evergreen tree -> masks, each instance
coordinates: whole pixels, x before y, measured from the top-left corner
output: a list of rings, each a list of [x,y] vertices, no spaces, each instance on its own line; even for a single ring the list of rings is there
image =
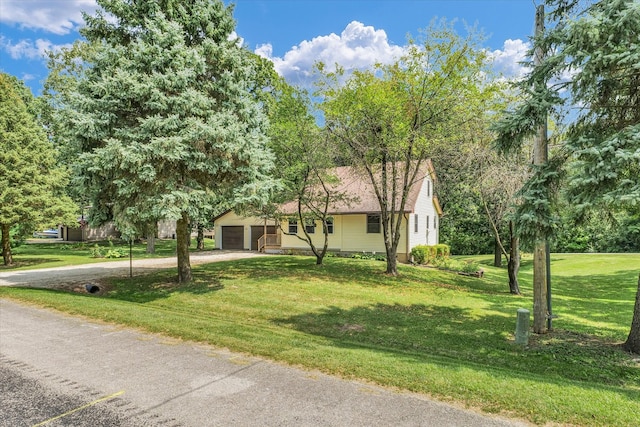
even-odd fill
[[[557,159],[540,168],[525,187],[520,229],[532,236],[547,236],[553,232],[553,220],[550,208],[549,189],[555,185],[560,175],[558,166],[566,158],[572,161],[568,171],[570,201],[579,209],[627,210],[634,216],[640,212],[640,2],[632,0],[603,0],[584,3],[574,0],[546,0],[551,9],[549,30],[534,40],[534,48],[546,53],[546,58],[519,84],[526,100],[505,116],[496,127],[499,133],[498,144],[504,150],[514,149],[527,137],[534,134],[538,126],[550,115],[564,117],[570,122],[563,136],[564,146]],[[640,353],[640,286],[636,304],[633,326],[626,345],[629,350]]]
[[[73,74],[79,80],[65,96],[59,116],[64,120],[65,136],[79,154],[77,165],[78,176],[91,201],[91,221],[100,222],[112,217],[126,235],[140,234],[142,225],[165,219],[177,220],[178,279],[181,283],[191,280],[189,256],[190,226],[221,200],[240,202],[261,202],[272,182],[267,175],[273,159],[266,147],[266,121],[257,95],[262,64],[232,37],[235,25],[231,9],[218,0],[97,0],[102,9],[93,16],[85,16],[87,26],[81,31],[91,48],[82,50],[83,68]]]
[[[18,224],[23,232],[33,232],[37,227],[52,226],[65,222],[75,223],[76,219],[74,214],[75,206],[69,197],[64,195],[64,187],[67,181],[65,171],[57,166],[55,149],[47,137],[43,128],[30,110],[35,102],[25,85],[14,77],[0,72],[0,229],[2,236],[2,253],[4,265],[13,264],[10,241],[10,230]]]

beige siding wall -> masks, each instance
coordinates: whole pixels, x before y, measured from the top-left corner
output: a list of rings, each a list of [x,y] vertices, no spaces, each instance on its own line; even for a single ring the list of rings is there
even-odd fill
[[[367,233],[367,229],[366,222],[367,216],[363,214],[345,215],[343,218],[343,232],[342,251],[352,251],[363,252],[361,251],[372,252],[380,252],[385,253],[385,248],[382,229],[380,233]]]
[[[114,222],[109,222],[97,228],[87,226],[84,228],[76,227],[78,228],[71,228],[65,226],[61,227],[61,234],[63,240],[72,241],[88,241],[105,240],[111,237],[116,238],[120,238],[120,233],[116,228]]]
[[[85,240],[102,240],[106,239],[110,237],[120,237],[120,232],[116,228],[114,222],[109,222],[99,227],[95,228],[89,227],[85,228]]]
[[[343,228],[342,225],[342,217],[337,215],[334,219],[334,232],[329,234],[328,243],[328,249],[331,250],[337,251],[341,249]],[[308,244],[294,235],[288,235],[283,233],[281,237],[281,245],[283,248],[296,249],[308,249],[310,248]],[[311,235],[313,244],[318,248],[322,248],[324,244],[324,237],[321,222],[317,221],[316,224],[315,232]],[[304,238],[304,231],[302,230],[302,226],[298,221],[298,231],[297,235]],[[289,223],[285,221],[282,225],[285,232],[288,232]]]
[[[216,236],[222,236],[222,226],[244,226],[244,235],[243,239],[244,243],[244,249],[250,249],[251,229],[251,225],[264,225],[264,219],[253,217],[243,217],[239,216],[234,212],[230,212],[215,220],[214,228]],[[222,249],[222,238],[215,238],[215,248]],[[267,220],[267,225],[275,225],[275,220]]]
[[[367,217],[365,214],[355,214],[351,215],[334,215],[334,232],[329,235],[328,249],[333,251],[378,253],[385,254],[385,249],[383,233],[367,233],[366,221]],[[244,226],[244,243],[245,249],[250,249],[250,238],[251,226],[265,224],[263,219],[252,217],[245,218],[230,212],[215,221],[215,232],[217,236],[222,236],[222,226]],[[295,236],[281,233],[281,245],[282,249],[309,250],[309,245]],[[400,241],[398,247],[398,259],[406,262],[407,247],[406,230],[406,222],[403,218]],[[324,236],[319,222],[317,222],[315,232],[312,236],[314,245],[321,248],[324,243]],[[302,224],[298,223],[298,235],[303,237]],[[220,249],[222,244],[222,239],[216,239],[216,247]],[[288,231],[288,222],[284,221],[282,225],[284,230]],[[274,220],[269,220],[267,225],[275,225]]]
[[[328,249],[333,251],[354,252],[365,252],[369,253],[374,252],[383,254],[386,252],[384,242],[383,233],[367,233],[366,220],[366,214],[354,214],[352,215],[336,215],[334,218],[334,233],[329,235],[329,242]],[[309,248],[308,244],[295,236],[282,234],[281,238],[283,249],[299,249],[304,250]],[[401,231],[401,236],[398,248],[398,258],[402,261],[406,261],[406,221],[403,220]],[[324,238],[319,223],[313,236],[313,243],[318,247],[322,247]],[[298,236],[305,236],[299,223],[298,230]],[[284,222],[282,227],[288,232],[288,223]]]

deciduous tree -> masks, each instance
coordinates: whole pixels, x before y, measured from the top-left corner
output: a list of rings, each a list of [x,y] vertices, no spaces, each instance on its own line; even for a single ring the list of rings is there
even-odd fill
[[[274,208],[274,213],[280,221],[295,218],[300,226],[295,236],[307,243],[315,256],[317,265],[321,265],[328,248],[330,220],[330,208],[339,202],[345,202],[346,197],[340,190],[339,179],[334,172],[335,165],[331,140],[322,133],[313,114],[313,106],[309,94],[303,89],[291,86],[282,79],[275,79],[273,91],[273,102],[270,107],[270,145],[276,156],[275,176],[281,180],[281,188],[275,201],[280,202]],[[320,228],[323,238],[321,247],[313,237],[317,230],[316,223],[320,223]],[[307,224],[312,224],[313,233],[308,233]]]
[[[326,66],[319,68],[326,78],[320,93],[324,100],[322,105],[325,115],[327,129],[343,148],[343,155],[371,182],[380,206],[382,227],[387,257],[387,274],[397,275],[396,255],[402,227],[402,217],[410,190],[423,177],[425,161],[429,158],[432,145],[444,141],[457,142],[459,134],[475,124],[495,88],[485,80],[487,70],[486,52],[478,47],[479,35],[472,33],[466,39],[457,35],[448,23],[440,23],[432,26],[418,41],[411,40],[404,55],[390,65],[378,65],[372,70],[355,72],[346,77],[339,67],[336,72],[329,72]]]

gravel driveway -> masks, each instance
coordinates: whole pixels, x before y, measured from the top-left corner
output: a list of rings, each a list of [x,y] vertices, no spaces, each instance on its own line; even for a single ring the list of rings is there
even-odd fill
[[[130,264],[129,260],[80,265],[30,270],[10,271],[0,272],[0,286],[26,286],[46,288],[57,287],[63,284],[71,285],[84,282],[88,282],[107,277],[117,277],[128,276],[130,272]],[[191,265],[263,256],[273,256],[247,251],[210,251],[190,254]],[[132,268],[133,275],[143,275],[155,270],[176,267],[177,263],[176,257],[166,258],[133,259]]]

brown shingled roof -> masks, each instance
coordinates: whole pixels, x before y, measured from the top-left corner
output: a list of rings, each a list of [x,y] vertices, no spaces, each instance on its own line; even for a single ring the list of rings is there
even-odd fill
[[[373,213],[380,212],[380,206],[372,185],[368,176],[350,166],[333,168],[333,174],[339,178],[339,183],[335,185],[334,189],[339,192],[346,195],[346,201],[338,200],[329,207],[329,214],[354,214]],[[404,212],[413,212],[418,195],[423,185],[424,179],[428,174],[434,182],[436,179],[435,172],[431,161],[428,160],[421,165],[420,170],[417,175],[416,180],[409,193],[405,206]],[[285,213],[294,214],[297,210],[297,202],[289,202],[282,205],[280,210]],[[437,210],[442,214],[437,200],[434,200]],[[395,205],[400,206],[399,198]]]

